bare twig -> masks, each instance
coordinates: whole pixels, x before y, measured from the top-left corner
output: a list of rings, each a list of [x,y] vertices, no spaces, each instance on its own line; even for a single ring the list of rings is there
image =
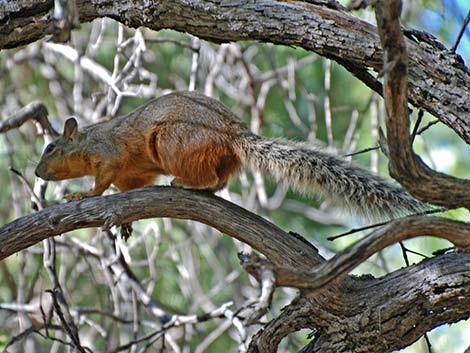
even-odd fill
[[[459,32],[453,45],[450,52],[455,53],[457,48],[464,33],[470,21],[470,8],[463,22]]]
[[[242,264],[246,271],[256,276],[261,284],[261,292],[257,302],[250,305],[247,312],[242,315],[247,315],[244,322],[248,325],[251,325],[258,321],[262,316],[266,314],[271,304],[272,296],[274,292],[276,280],[272,265],[265,261],[264,261],[258,256],[254,254],[249,255],[240,253],[238,256]]]
[[[48,290],[52,297],[56,314],[57,314],[62,325],[65,331],[71,339],[74,346],[79,352],[84,353],[86,352],[86,349],[81,345],[78,333],[78,329],[73,321],[69,311],[64,297],[63,296],[61,287],[57,287],[52,290]]]
[[[43,130],[56,137],[58,134],[53,128],[50,123],[48,119],[48,113],[46,107],[40,102],[32,102],[27,105],[11,116],[7,118],[0,122],[0,133],[3,133],[9,130],[19,127],[29,120],[33,120],[37,121]]]
[[[324,88],[325,92],[324,105],[324,112],[325,116],[324,117],[328,140],[328,145],[330,148],[334,148],[333,132],[332,127],[332,119],[330,99],[329,94],[330,96],[331,80],[331,61],[325,58],[324,65],[324,70],[325,74],[324,79]]]
[[[118,96],[135,96],[136,94],[130,91],[122,91],[116,84],[115,80],[106,68],[85,56],[81,56],[75,49],[69,46],[55,43],[45,42],[44,45],[46,48],[58,53],[66,58],[72,62],[76,62],[79,63],[80,67],[87,72],[109,86]]]
[[[54,32],[53,39],[58,42],[67,42],[70,38],[70,34],[73,29],[79,28],[80,24],[76,2],[76,0],[54,0]]]
[[[308,273],[298,274],[293,274],[291,270],[275,268],[277,285],[283,285],[294,286],[300,288],[304,288],[310,293],[315,293],[320,290],[324,290],[328,287],[326,285],[332,281],[336,283],[346,276],[349,271],[373,254],[390,245],[403,240],[418,236],[429,235],[441,237],[446,239],[463,249],[468,249],[470,245],[470,224],[459,222],[437,217],[411,216],[390,222],[357,242],[345,250],[323,264]]]
[[[422,110],[421,109],[418,113],[418,115],[417,120],[413,128],[413,130],[411,136],[411,143],[413,144],[417,135],[420,130],[419,129],[421,123],[424,115],[424,111]]]
[[[380,149],[380,146],[373,146],[375,147],[371,147],[363,149],[359,151],[357,151],[343,155],[345,157],[349,157],[353,156],[358,155],[372,151]]]
[[[191,46],[193,49],[191,70],[189,84],[188,90],[191,91],[195,90],[197,81],[199,65],[200,49],[200,42],[199,38],[195,37],[193,37],[192,41]]]
[[[225,313],[232,304],[231,302],[224,304],[213,311],[212,312],[200,315],[174,315],[169,322],[168,322],[160,329],[158,329],[146,335],[137,338],[125,344],[115,348],[109,351],[108,353],[115,353],[123,351],[128,349],[134,345],[143,342],[148,341],[154,338],[159,338],[163,337],[170,328],[177,327],[190,324],[195,325],[199,323],[205,322],[209,320],[225,317]]]

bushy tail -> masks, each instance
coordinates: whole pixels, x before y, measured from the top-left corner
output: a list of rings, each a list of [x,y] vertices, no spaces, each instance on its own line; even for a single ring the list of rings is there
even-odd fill
[[[318,150],[305,144],[279,139],[270,139],[247,132],[239,136],[237,147],[239,156],[243,164],[268,173],[273,176],[276,181],[283,181],[295,189],[310,194],[317,194],[327,199],[336,201],[357,213],[367,217],[373,216],[390,217],[424,211],[430,208],[414,198],[400,187],[390,183],[381,177],[372,174],[337,157]]]

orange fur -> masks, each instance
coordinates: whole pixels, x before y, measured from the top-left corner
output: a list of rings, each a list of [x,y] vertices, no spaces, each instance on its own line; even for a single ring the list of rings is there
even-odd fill
[[[45,151],[36,170],[37,175],[49,180],[60,180],[90,175],[95,177],[95,185],[92,191],[70,194],[67,199],[78,199],[85,196],[100,195],[113,183],[121,192],[154,183],[155,177],[161,174],[175,176],[172,185],[196,189],[218,190],[226,186],[229,180],[240,169],[240,160],[234,151],[233,142],[239,132],[247,130],[245,124],[219,103],[197,93],[182,92],[169,95],[151,101],[127,116],[90,126],[79,132],[75,119],[68,119],[64,128],[64,134],[54,142],[55,147],[52,152]]]
[[[219,190],[225,186],[233,175],[239,170],[241,163],[269,173],[277,180],[287,182],[296,189],[309,192],[315,192],[358,208],[362,213],[391,214],[400,214],[404,211],[419,212],[428,208],[395,185],[390,185],[382,179],[344,161],[305,145],[285,140],[275,140],[251,134],[245,123],[219,102],[196,92],[176,92],[150,101],[128,115],[90,126],[79,132],[76,120],[72,118],[66,121],[63,134],[46,148],[36,169],[36,175],[48,180],[59,180],[90,175],[95,176],[95,185],[92,191],[70,194],[67,199],[78,199],[85,196],[101,195],[112,183],[123,191],[151,184],[159,174],[174,175],[173,185],[197,189]]]

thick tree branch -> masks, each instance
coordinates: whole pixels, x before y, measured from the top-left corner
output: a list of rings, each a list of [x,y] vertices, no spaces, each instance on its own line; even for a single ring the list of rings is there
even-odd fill
[[[376,14],[379,32],[384,49],[384,97],[387,114],[387,135],[390,158],[390,173],[395,178],[414,196],[423,201],[450,208],[463,207],[470,208],[470,180],[462,180],[434,171],[425,165],[412,151],[412,142],[409,130],[409,115],[407,95],[408,87],[408,68],[409,60],[407,52],[407,44],[401,32],[399,21],[402,2],[398,1],[378,1],[376,7]]]
[[[248,352],[275,352],[282,338],[289,333],[305,328],[315,328],[313,347],[315,353],[336,352],[387,352],[406,347],[415,341],[427,331],[443,323],[452,323],[469,317],[468,299],[470,295],[469,265],[470,254],[448,254],[427,260],[417,264],[397,271],[378,279],[370,277],[362,277],[345,281],[341,285],[313,298],[300,297],[285,308],[280,315],[267,325],[253,338]]]
[[[132,27],[144,26],[156,30],[166,28],[190,33],[210,41],[219,42],[254,40],[301,47],[337,61],[375,90],[379,90],[380,83],[368,73],[369,69],[379,72],[382,68],[382,51],[375,27],[346,12],[305,2],[283,2],[270,0],[241,2],[237,1],[230,2],[173,0],[145,1],[140,0],[115,2],[104,0],[87,1],[79,0],[77,6],[81,23],[106,16]],[[458,56],[452,54],[435,41],[414,36],[406,41],[410,51],[409,84],[408,96],[412,104],[433,114],[459,134],[466,142],[470,144],[470,76],[469,71]],[[11,48],[35,41],[52,32],[53,14],[53,0],[13,0],[6,3],[0,14],[0,48]]]
[[[75,229],[127,223],[140,219],[159,217],[166,217],[195,220],[209,225],[248,244],[263,254],[276,265],[307,270],[323,261],[311,244],[299,237],[288,234],[262,218],[234,204],[208,193],[169,187],[152,186],[102,197],[92,197],[74,202],[52,206],[30,215],[18,219],[0,228],[0,260],[51,236],[58,235]]]
[[[268,257],[269,261],[260,259],[257,267],[250,269],[255,275],[265,276],[266,293],[257,313],[263,313],[269,303],[272,284],[298,286],[303,293],[256,336],[250,347],[250,352],[275,352],[283,336],[302,328],[318,328],[311,348],[317,352],[391,351],[411,343],[428,330],[442,323],[458,321],[469,316],[468,299],[470,295],[469,253],[446,254],[400,270],[381,278],[347,276],[348,271],[373,253],[396,241],[423,234],[430,234],[448,239],[464,250],[468,248],[469,226],[463,223],[437,218],[410,217],[392,222],[325,263],[314,247],[300,237],[285,233],[262,218],[230,203],[207,193],[160,187],[148,187],[143,189],[54,206],[0,227],[0,260],[43,239],[75,229],[126,223],[142,218],[167,217],[190,219],[208,224],[246,243]],[[135,28],[142,25],[153,29],[170,28],[191,33],[216,42],[249,39],[302,47],[338,61],[374,90],[381,91],[381,84],[368,70],[382,71],[382,55],[375,27],[331,6],[319,6],[302,2],[253,1],[231,2],[169,0],[111,2],[104,0],[85,1],[77,0],[77,7],[81,22],[108,16]],[[407,98],[405,92],[412,103],[434,114],[458,132],[466,141],[470,143],[470,80],[468,70],[459,59],[432,41],[414,36],[415,40],[403,39],[395,18],[381,38],[399,39],[397,48],[385,45],[386,67],[385,95],[389,117],[389,142],[391,149],[406,146],[404,155],[392,150],[392,173],[397,176],[405,171],[412,175],[402,183],[420,198],[439,204],[439,200],[451,197],[450,207],[463,205],[468,207],[468,182],[445,176],[427,170],[412,152],[409,135]],[[0,47],[11,47],[36,40],[53,31],[53,0],[13,0],[1,5],[9,8],[0,12]],[[417,177],[431,195],[426,195],[414,184]],[[409,82],[407,82],[407,63],[405,44],[409,51]],[[14,127],[11,122],[23,122],[22,118],[9,120],[6,129]],[[333,0],[320,2],[334,5]],[[398,16],[396,9],[388,14]]]
[[[319,293],[311,292],[299,299],[303,304],[300,309],[295,301],[292,306],[291,318],[286,318],[288,310],[266,327],[252,343],[261,352],[273,352],[283,337],[300,328],[315,327],[319,329],[317,347],[319,352],[351,352],[367,343],[377,351],[402,347],[403,341],[397,340],[397,332],[406,337],[406,343],[411,343],[427,330],[442,322],[453,322],[468,316],[468,307],[464,298],[470,297],[470,284],[467,264],[470,259],[468,254],[450,254],[435,258],[379,279],[346,277],[341,282],[333,281]],[[285,233],[265,220],[229,202],[207,193],[167,187],[154,186],[102,197],[96,197],[49,207],[39,212],[16,220],[0,228],[0,260],[45,238],[79,228],[126,223],[142,218],[159,217],[186,218],[206,223],[248,244],[268,257],[274,268],[290,269],[293,274],[310,272],[314,276],[312,269],[318,269],[323,260],[311,245],[300,237]],[[441,227],[448,225],[446,220],[437,220],[423,225],[421,217],[411,217],[398,221],[403,231],[408,221],[412,234],[417,234],[420,227],[424,227],[422,232],[445,236],[461,246],[467,244],[465,237],[467,226],[452,223],[455,233]],[[369,239],[365,240],[333,261],[350,261],[352,254],[362,250],[368,254],[389,233],[383,233],[368,246]],[[350,267],[341,265],[337,276],[343,277]],[[382,342],[370,337],[370,332],[381,332]],[[410,324],[402,325],[405,315]],[[424,309],[427,315],[422,319]],[[343,339],[347,333],[348,340]]]
[[[294,271],[290,268],[283,268],[274,266],[255,256],[248,258],[243,264],[246,270],[258,277],[263,269],[268,268],[276,273],[276,286],[289,286],[301,289],[304,296],[313,297],[317,295],[319,291],[324,291],[333,285],[340,282],[357,266],[379,251],[395,243],[418,236],[433,236],[447,239],[459,248],[468,251],[470,247],[470,224],[437,217],[413,216],[398,219],[389,223],[358,241],[332,258],[305,272],[301,271]]]

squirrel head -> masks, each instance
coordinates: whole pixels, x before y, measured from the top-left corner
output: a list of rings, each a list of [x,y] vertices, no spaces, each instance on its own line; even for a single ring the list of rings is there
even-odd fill
[[[72,117],[66,120],[64,128],[63,134],[52,142],[47,145],[36,168],[35,175],[45,180],[51,180],[55,181],[79,177],[85,175],[85,169],[83,163],[83,159],[79,143],[81,134],[78,130],[78,125],[76,119]]]

